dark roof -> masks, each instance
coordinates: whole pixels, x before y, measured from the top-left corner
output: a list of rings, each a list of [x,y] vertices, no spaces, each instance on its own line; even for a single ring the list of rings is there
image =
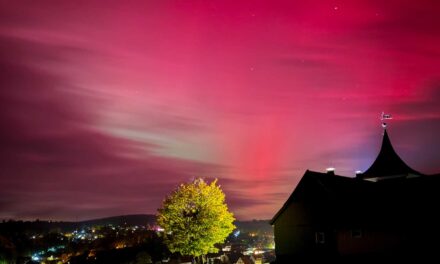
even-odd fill
[[[382,145],[379,153],[376,159],[370,167],[363,173],[357,176],[361,178],[382,177],[400,175],[407,175],[411,174],[418,175],[423,175],[423,174],[413,169],[406,164],[398,155],[395,151],[392,145],[386,130],[384,130]]]
[[[269,223],[273,225],[281,214],[294,202],[302,201],[308,204],[313,208],[328,209],[336,224],[344,225],[346,222],[351,223],[367,223],[373,225],[379,225],[390,221],[394,221],[403,214],[410,213],[423,205],[428,207],[433,206],[437,207],[440,202],[440,194],[438,191],[440,184],[440,174],[414,178],[373,182],[360,179],[311,171],[307,170],[295,189],[283,206],[275,215]],[[405,218],[409,219],[418,215],[414,213],[412,217],[405,214]]]
[[[338,197],[344,197],[346,198],[354,196],[358,196],[365,192],[369,185],[373,184],[375,183],[337,175],[327,173],[323,173],[307,170],[295,189],[279,211],[275,215],[269,223],[273,225],[276,220],[289,205],[295,200],[302,198],[310,200],[321,199],[320,194],[334,199],[338,199]]]
[[[229,262],[235,264],[241,258],[244,263],[247,263],[247,261],[250,261],[250,257],[242,254],[243,253],[229,253],[231,254],[227,254]]]
[[[295,189],[279,211],[275,215],[269,223],[273,225],[278,218],[290,204],[301,200],[308,203],[313,208],[319,207],[324,211],[328,205],[333,208],[331,214],[335,215],[335,221],[339,223],[346,221],[364,221],[375,224],[387,221],[395,221],[399,213],[407,219],[412,219],[418,215],[406,215],[406,212],[417,211],[420,205],[437,207],[440,202],[440,193],[438,189],[440,185],[440,174],[428,176],[416,171],[408,166],[396,153],[385,130],[380,151],[375,161],[365,172],[352,178],[326,173],[315,172],[307,170]],[[374,182],[367,180],[373,178],[380,178],[388,180]],[[392,216],[396,212],[396,217]],[[337,212],[341,215],[336,216]]]

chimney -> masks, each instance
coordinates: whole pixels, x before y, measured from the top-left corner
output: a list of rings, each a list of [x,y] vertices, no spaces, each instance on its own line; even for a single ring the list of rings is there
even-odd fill
[[[330,175],[335,175],[335,169],[336,168],[330,167],[326,169],[327,174]]]

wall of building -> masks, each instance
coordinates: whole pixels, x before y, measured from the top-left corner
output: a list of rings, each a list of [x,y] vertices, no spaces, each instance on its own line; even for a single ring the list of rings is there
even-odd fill
[[[397,232],[385,231],[362,229],[362,237],[353,237],[352,233],[353,229],[345,229],[343,230],[338,230],[336,235],[336,239],[337,249],[340,256],[361,255],[378,253],[387,252],[391,252],[400,248],[403,242],[403,238]]]
[[[285,209],[283,213],[279,216],[274,225],[274,230],[276,250],[277,257],[283,255],[292,255],[301,254],[309,247],[311,243],[315,243],[314,238],[314,232],[310,225],[310,221],[306,209],[303,204],[291,203],[289,207]]]
[[[327,223],[325,216],[328,212],[316,204],[312,205],[304,203],[292,202],[278,218],[274,225],[275,241],[276,247],[277,261],[282,260],[284,261],[304,258],[328,256],[334,252],[336,252],[334,234],[334,230],[320,224],[320,222]],[[322,232],[325,238],[323,243],[317,243],[316,236],[316,232]]]

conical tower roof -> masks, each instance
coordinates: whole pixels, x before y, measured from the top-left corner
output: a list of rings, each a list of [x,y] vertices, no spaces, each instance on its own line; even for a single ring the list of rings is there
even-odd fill
[[[395,151],[392,145],[390,140],[386,128],[384,132],[382,144],[380,151],[376,159],[370,167],[363,173],[359,175],[362,178],[381,178],[393,176],[419,176],[423,175],[423,174],[413,169],[406,164],[399,156]]]

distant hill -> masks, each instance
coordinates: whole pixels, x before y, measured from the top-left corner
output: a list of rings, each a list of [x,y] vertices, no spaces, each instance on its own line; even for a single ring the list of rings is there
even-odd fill
[[[127,215],[117,216],[74,222],[40,221],[7,221],[0,224],[0,233],[4,233],[13,230],[20,230],[21,232],[28,233],[36,232],[36,233],[52,231],[70,231],[87,227],[109,225],[120,226],[127,225],[131,226],[138,225],[138,226],[155,225],[157,216],[148,214],[137,214],[135,215]],[[266,232],[273,232],[272,226],[269,224],[269,220],[253,220],[251,221],[236,221],[235,224],[241,232],[255,232],[259,231]]]
[[[131,226],[136,225],[142,226],[149,225],[154,225],[156,217],[155,215],[138,214],[140,215],[128,215],[109,217],[104,218],[81,221],[77,222],[57,221],[42,221],[38,220],[34,221],[7,221],[0,223],[0,233],[7,233],[13,230],[19,230],[24,233],[38,233],[52,231],[72,231],[76,229],[101,225],[115,225],[113,226],[122,225],[127,225]]]
[[[271,233],[273,232],[273,228],[270,224],[270,220],[253,220],[251,221],[236,221],[235,224],[238,229],[242,232],[255,232],[259,231],[262,232]]]
[[[150,225],[154,225],[156,221],[156,217],[155,215],[143,214],[139,214],[135,215],[130,215],[116,216],[97,219],[87,220],[86,221],[76,222],[79,226],[86,226],[107,225],[127,225],[132,226],[137,225],[141,226]]]

